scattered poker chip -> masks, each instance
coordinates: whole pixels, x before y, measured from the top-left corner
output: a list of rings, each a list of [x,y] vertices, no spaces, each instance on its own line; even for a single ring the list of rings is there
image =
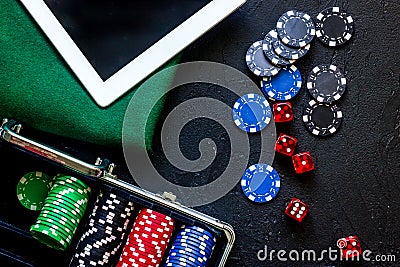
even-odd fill
[[[313,21],[311,17],[306,13],[295,10],[291,10],[283,14],[278,20],[276,27],[279,36],[283,43],[293,47],[299,48],[304,47],[308,44],[311,43],[315,36],[315,26]]]
[[[302,84],[302,79],[300,71],[293,65],[289,66],[291,67],[286,67],[282,69],[282,70],[277,76],[269,78],[263,78],[261,82],[261,88],[265,96],[269,97],[270,99],[282,101],[290,100],[298,94],[301,88]]]
[[[247,132],[252,133],[258,132],[262,130],[270,123],[272,116],[272,111],[270,106],[267,100],[263,97],[257,94],[247,94],[237,100],[233,108],[233,119],[236,125],[242,130]]]
[[[41,209],[43,206],[46,198],[52,186],[52,178],[48,175],[42,172],[30,172],[24,175],[19,181],[17,187],[17,197],[19,201],[25,208],[36,211]]]
[[[249,167],[245,172],[242,177],[241,182],[241,186],[244,193],[248,199],[254,202],[259,203],[263,203],[268,202],[275,198],[278,193],[280,189],[280,178],[277,172],[270,165],[264,164],[256,164]]]
[[[268,61],[264,54],[263,49],[263,41],[258,41],[254,43],[253,43],[246,53],[246,63],[251,72],[257,76],[264,77],[268,77],[273,76],[278,74],[280,70],[280,67],[274,65]]]
[[[342,112],[339,107],[333,104],[319,103],[314,100],[312,100],[304,111],[303,117],[303,121],[307,129],[313,134],[317,136],[325,137],[334,134],[338,130],[341,125],[343,116]]]
[[[339,46],[345,43],[350,40],[353,34],[354,30],[354,22],[352,16],[347,14],[346,12],[342,10],[338,7],[332,7],[324,10],[320,12],[316,18],[315,26],[316,28],[316,35],[319,40],[326,45],[333,47]]]
[[[294,61],[299,59],[305,56],[309,51],[311,47],[310,43],[301,48],[296,48],[290,47],[286,45],[278,38],[276,38],[272,43],[273,48],[276,54],[283,58]]]
[[[329,103],[339,100],[344,94],[346,89],[346,79],[343,73],[334,65],[317,65],[311,72],[308,78],[307,84],[307,88],[309,92],[318,102]]]
[[[263,50],[265,55],[269,61],[275,65],[280,67],[290,65],[292,64],[296,61],[292,59],[289,59],[279,56],[275,51],[272,43],[278,39],[277,33],[275,29],[273,29],[266,35],[263,41]]]

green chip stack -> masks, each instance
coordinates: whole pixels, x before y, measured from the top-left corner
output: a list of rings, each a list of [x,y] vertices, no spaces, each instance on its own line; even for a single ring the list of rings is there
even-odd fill
[[[68,248],[82,218],[85,212],[88,203],[89,197],[91,191],[90,187],[81,181],[71,176],[58,175],[54,178],[52,188],[50,190],[35,224],[30,227],[30,232],[33,237],[42,243],[54,249],[63,251]]]

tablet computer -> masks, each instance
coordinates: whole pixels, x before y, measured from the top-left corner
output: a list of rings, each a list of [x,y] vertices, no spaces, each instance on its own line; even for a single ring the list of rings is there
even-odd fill
[[[229,15],[246,2],[246,0],[155,0],[148,1],[114,0],[20,0],[81,82],[95,102],[101,107],[107,107],[143,80],[194,41]]]

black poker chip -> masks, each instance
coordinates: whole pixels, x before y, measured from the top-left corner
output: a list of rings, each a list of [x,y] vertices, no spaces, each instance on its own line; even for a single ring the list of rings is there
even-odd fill
[[[265,56],[263,50],[263,41],[257,41],[251,45],[246,54],[246,62],[248,67],[252,72],[254,74],[257,76],[264,77],[269,77],[274,76],[279,73],[279,72],[281,68],[270,63]]]
[[[319,103],[312,99],[309,104],[304,111],[303,116],[303,121],[307,129],[313,134],[317,136],[325,137],[334,134],[338,130],[341,125],[343,117],[342,112],[338,106],[333,104]]]
[[[295,10],[290,10],[283,14],[278,20],[276,27],[279,36],[284,44],[294,47],[298,48],[305,47],[306,45],[311,43],[315,36],[315,26],[311,16],[303,12]]]
[[[266,35],[263,41],[263,50],[265,55],[269,61],[275,65],[280,66],[285,66],[293,64],[295,60],[285,58],[278,55],[275,51],[273,46],[273,42],[277,40],[278,38],[277,30],[273,29]]]
[[[280,57],[285,58],[289,60],[297,60],[305,56],[309,51],[312,45],[308,44],[304,47],[300,48],[295,48],[285,45],[280,38],[275,38],[273,42],[272,43],[275,53],[279,55]]]
[[[339,100],[344,94],[346,90],[346,84],[347,84],[345,76],[336,65],[328,65],[319,65],[313,68],[308,78],[307,84],[307,88],[309,92],[317,102],[330,103]]]
[[[85,230],[78,243],[75,250],[75,254],[71,261],[71,266],[110,266],[110,263],[117,260],[117,253],[123,245],[125,233],[130,222],[134,208],[133,203],[125,199],[120,198],[112,193],[107,192],[99,195],[94,206],[94,208],[85,227]]]
[[[315,24],[316,30],[316,35],[319,40],[326,45],[332,47],[340,46],[350,40],[353,34],[354,30],[354,22],[352,16],[348,14],[339,7],[330,7],[320,12],[316,18]]]

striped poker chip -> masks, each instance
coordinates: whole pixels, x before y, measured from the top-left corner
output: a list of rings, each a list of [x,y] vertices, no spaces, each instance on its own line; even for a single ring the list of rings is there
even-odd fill
[[[278,20],[276,25],[276,29],[280,38],[284,44],[294,47],[298,48],[303,47],[312,42],[316,34],[315,26],[311,16],[303,12],[295,10],[291,10],[284,13]]]
[[[210,235],[206,234],[196,230],[188,228],[187,228],[180,232],[181,235],[189,235],[197,237],[201,240],[206,240],[211,241],[215,243],[217,242],[216,238],[214,237],[210,237]]]
[[[268,102],[264,97],[257,94],[246,94],[238,99],[235,103],[232,110],[233,116],[233,120],[236,125],[240,129],[246,132],[250,133],[254,133],[262,131],[271,121],[272,115],[272,111],[270,106]]]
[[[173,219],[169,216],[163,214],[152,210],[147,208],[141,210],[140,214],[148,215],[152,215],[150,217],[158,220],[165,221],[163,220],[169,221],[173,221]]]
[[[169,223],[160,221],[144,219],[145,218],[139,218],[134,222],[138,224],[138,225],[145,226],[149,226],[161,228],[165,230],[165,231],[169,231],[174,228],[174,224],[173,222]]]
[[[168,216],[152,210],[145,208],[140,210],[129,234],[119,260],[117,266],[126,266],[123,264],[137,264],[141,266],[158,266],[162,261],[170,240],[174,232],[175,220]]]
[[[307,85],[308,91],[315,100],[319,102],[326,103],[330,103],[339,100],[344,94],[346,90],[347,81],[345,76],[337,66],[333,65],[322,64],[313,68],[308,78]]]
[[[351,15],[344,11],[339,7],[330,7],[322,11],[317,15],[315,24],[316,28],[316,35],[319,40],[324,44],[331,47],[334,47],[342,45],[349,41],[352,38],[354,30],[354,21]]]
[[[81,237],[77,245],[74,256],[71,261],[70,266],[110,266],[110,262],[117,261],[120,255],[118,253],[125,243],[124,239],[126,230],[132,218],[132,212],[135,208],[131,204],[131,202],[109,192],[101,192],[98,196],[93,209],[89,217],[88,223],[85,227],[84,233]]]
[[[274,76],[278,74],[281,68],[268,61],[264,54],[263,47],[263,41],[261,40],[252,44],[247,51],[245,60],[248,67],[251,72],[255,75],[261,77],[269,77]]]
[[[280,178],[277,172],[274,168],[267,164],[256,164],[249,167],[242,176],[241,183],[242,190],[246,197],[250,200],[257,203],[265,203],[270,201],[276,197],[280,189]]]
[[[308,103],[310,104],[304,109],[303,116],[303,121],[306,128],[308,130],[314,135],[318,136],[325,137],[329,136],[337,132],[340,127],[342,123],[343,118],[343,114],[340,108],[336,104],[319,103],[313,100]]]
[[[266,35],[263,41],[263,50],[265,55],[271,63],[280,67],[289,65],[293,64],[296,60],[297,59],[289,59],[282,57],[276,52],[274,48],[273,43],[279,40],[278,34],[275,28]]]
[[[20,179],[17,185],[17,197],[20,203],[26,208],[34,211],[39,210],[43,207],[46,198],[52,186],[52,180],[50,176],[42,172],[37,171],[35,172],[30,172],[23,175]]]
[[[261,82],[261,87],[263,94],[273,100],[284,101],[290,100],[296,96],[300,92],[302,85],[302,77],[300,71],[294,65],[290,65],[292,66],[283,68],[280,74],[272,78],[263,79]]]

